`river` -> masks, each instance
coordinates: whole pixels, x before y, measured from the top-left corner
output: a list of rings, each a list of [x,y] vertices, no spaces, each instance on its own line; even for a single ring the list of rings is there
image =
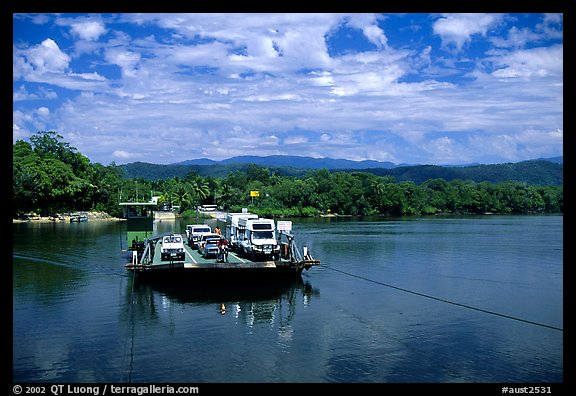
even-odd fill
[[[299,246],[305,245],[322,265],[303,272],[301,279],[279,283],[217,284],[162,284],[137,282],[123,267],[127,262],[124,222],[49,223],[21,223],[13,225],[13,381],[56,383],[480,383],[563,383],[563,216],[484,216],[469,217],[347,218],[292,219]],[[184,232],[186,224],[196,223],[195,219],[156,222],[157,232]],[[217,220],[207,220],[213,227]]]

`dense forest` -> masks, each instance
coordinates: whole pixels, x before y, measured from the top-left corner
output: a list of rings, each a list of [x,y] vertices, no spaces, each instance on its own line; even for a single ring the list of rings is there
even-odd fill
[[[163,178],[151,180],[141,177],[129,177],[123,168],[113,163],[107,166],[94,163],[63,140],[56,131],[34,133],[29,142],[18,140],[13,145],[13,200],[12,215],[16,218],[30,212],[45,215],[81,210],[104,211],[113,216],[121,216],[121,210],[118,203],[122,201],[148,201],[153,196],[160,196],[158,203],[179,207],[180,214],[193,216],[196,206],[203,204],[217,204],[225,210],[238,211],[247,206],[252,212],[267,216],[313,216],[329,213],[343,215],[425,215],[441,213],[478,214],[485,213],[506,214],[519,213],[563,213],[563,186],[555,179],[532,183],[511,179],[494,182],[489,178],[481,181],[467,178],[436,178],[404,180],[389,173],[379,175],[377,170],[367,171],[329,171],[325,169],[306,170],[297,176],[283,174],[275,169],[252,164],[230,171],[222,177],[202,176],[190,167],[185,175],[176,176],[166,173]],[[251,196],[250,191],[258,191],[258,197]],[[492,173],[498,168],[486,167]],[[389,172],[395,169],[383,169],[379,172]]]

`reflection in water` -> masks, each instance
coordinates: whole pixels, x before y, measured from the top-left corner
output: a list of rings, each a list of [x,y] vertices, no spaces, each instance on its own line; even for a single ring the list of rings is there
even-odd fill
[[[268,340],[275,339],[279,348],[286,348],[292,343],[293,323],[297,310],[307,307],[319,295],[319,291],[300,278],[272,280],[212,281],[193,282],[189,281],[146,279],[130,276],[125,287],[125,304],[120,312],[121,320],[125,327],[122,331],[126,336],[120,382],[141,381],[143,373],[148,373],[149,362],[161,360],[168,349],[172,349],[171,356],[184,354],[188,371],[199,378],[209,378],[200,374],[198,370],[208,370],[207,361],[196,360],[195,356],[204,354],[208,348],[214,362],[227,362],[226,356],[216,357],[222,354],[241,354],[234,361],[235,374],[245,369],[247,355],[274,346]],[[237,352],[243,348],[245,334],[257,334],[258,346],[253,352]]]
[[[147,319],[158,318],[159,304],[163,307],[174,303],[189,305],[212,305],[216,307],[215,312],[221,315],[232,315],[248,326],[252,326],[258,323],[273,323],[276,316],[281,315],[282,320],[288,322],[294,317],[297,298],[306,306],[314,295],[318,295],[319,291],[313,288],[308,282],[304,282],[300,277],[283,279],[234,281],[230,279],[197,282],[191,281],[142,279],[131,277],[127,285],[129,289],[127,293],[128,304],[138,306],[134,315],[147,315]],[[159,297],[161,302],[156,302]]]

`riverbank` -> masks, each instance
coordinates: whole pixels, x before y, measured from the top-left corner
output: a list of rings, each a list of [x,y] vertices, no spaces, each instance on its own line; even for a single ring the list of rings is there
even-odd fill
[[[13,219],[13,223],[32,222],[40,223],[59,222],[70,222],[71,213],[67,213],[65,214],[57,214],[54,216],[41,216],[33,214],[28,215],[26,218],[17,219]],[[88,216],[88,221],[124,221],[125,219],[114,217],[105,212],[95,211],[80,212]],[[71,212],[74,213],[80,213],[78,212]]]

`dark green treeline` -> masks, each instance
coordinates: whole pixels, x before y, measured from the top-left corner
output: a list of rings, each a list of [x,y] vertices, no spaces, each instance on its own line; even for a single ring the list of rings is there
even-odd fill
[[[240,211],[243,206],[263,216],[314,216],[325,213],[344,215],[422,215],[442,213],[481,214],[563,213],[563,186],[544,186],[512,181],[497,183],[460,180],[431,179],[419,184],[409,181],[398,182],[391,176],[379,176],[366,172],[312,170],[300,177],[285,176],[256,165],[249,165],[246,172],[235,171],[222,178],[202,177],[191,171],[185,178],[173,177],[162,180],[126,179],[122,169],[113,163],[107,166],[91,162],[54,131],[37,133],[30,138],[30,143],[20,140],[13,144],[13,218],[31,212],[43,215],[81,210],[105,211],[114,217],[122,215],[118,203],[122,201],[147,201],[153,196],[160,196],[159,203],[178,207],[182,215],[192,215],[197,205],[215,203],[225,210]],[[258,191],[258,196],[252,198],[249,191]]]

